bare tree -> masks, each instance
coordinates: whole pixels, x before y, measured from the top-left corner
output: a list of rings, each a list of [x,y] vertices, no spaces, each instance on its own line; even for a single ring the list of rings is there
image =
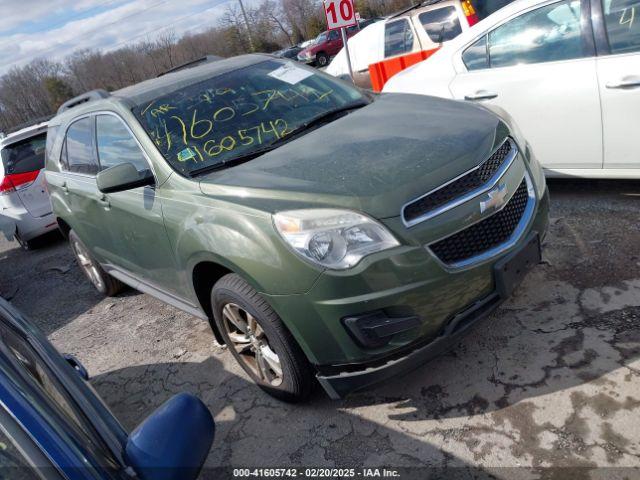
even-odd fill
[[[161,61],[168,67],[164,70],[170,69],[176,66],[175,59],[176,35],[173,30],[166,30],[157,37],[156,42],[156,50],[161,56]]]
[[[151,78],[177,65],[211,54],[227,57],[245,53],[250,51],[246,25],[241,12],[236,5],[228,5],[218,25],[201,32],[188,34],[180,38],[171,30],[165,31],[156,37],[109,52],[87,49],[77,51],[58,63],[47,59],[38,59],[20,68],[13,68],[0,79],[0,130],[6,130],[12,126],[53,112],[59,103],[71,95],[98,88],[114,90]],[[322,0],[261,0],[260,4],[246,11],[254,38],[256,50],[267,52],[314,37],[326,28],[322,7]],[[385,15],[411,4],[413,0],[356,0],[357,9],[366,17]]]

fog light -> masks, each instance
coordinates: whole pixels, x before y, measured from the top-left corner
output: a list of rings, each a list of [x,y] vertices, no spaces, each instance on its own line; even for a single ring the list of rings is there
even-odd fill
[[[393,336],[420,326],[421,322],[419,316],[391,317],[387,316],[382,310],[361,315],[342,318],[342,321],[346,329],[358,344],[366,348],[379,348],[389,343]]]

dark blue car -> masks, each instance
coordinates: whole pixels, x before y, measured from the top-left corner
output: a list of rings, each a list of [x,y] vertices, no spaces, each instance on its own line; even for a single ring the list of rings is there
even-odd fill
[[[7,302],[0,298],[0,479],[112,479],[173,480],[193,479],[197,477],[211,447],[214,435],[214,423],[210,412],[200,400],[190,394],[180,394],[167,401],[131,433],[127,433],[88,384],[86,371],[74,357],[60,355],[41,333]]]

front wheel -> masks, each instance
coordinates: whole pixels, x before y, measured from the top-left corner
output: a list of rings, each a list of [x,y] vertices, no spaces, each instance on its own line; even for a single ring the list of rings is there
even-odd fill
[[[72,229],[68,237],[73,252],[78,264],[85,275],[99,292],[106,296],[114,296],[121,291],[124,285],[118,280],[107,273],[91,255],[86,247]]]
[[[314,384],[313,372],[304,354],[277,314],[258,293],[236,274],[228,274],[219,280],[212,289],[211,300],[216,324],[233,356],[258,386],[274,397],[287,402],[299,402],[305,400],[311,392]]]
[[[326,53],[322,52],[321,52],[317,54],[316,58],[316,62],[319,68],[320,67],[326,67],[329,62],[329,57]]]

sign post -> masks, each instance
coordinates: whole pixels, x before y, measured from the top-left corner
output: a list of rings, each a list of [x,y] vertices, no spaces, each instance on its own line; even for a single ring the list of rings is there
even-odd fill
[[[333,30],[340,29],[346,56],[349,73],[352,81],[354,78],[348,43],[348,37],[346,31],[346,27],[358,25],[355,9],[353,4],[353,0],[324,0],[324,7],[327,20],[328,29]]]

